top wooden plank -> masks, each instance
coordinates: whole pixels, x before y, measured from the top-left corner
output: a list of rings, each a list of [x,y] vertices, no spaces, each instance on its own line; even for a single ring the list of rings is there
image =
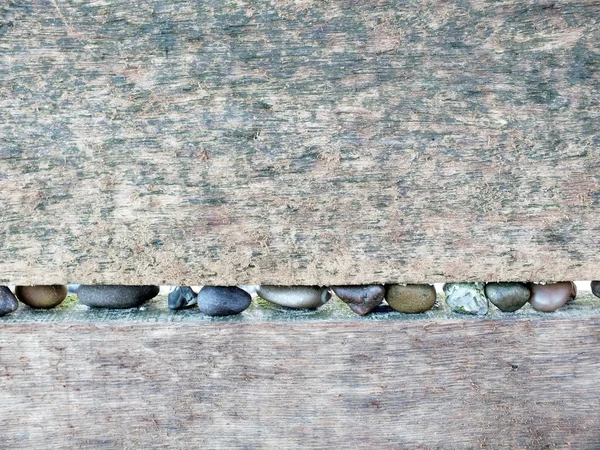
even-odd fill
[[[9,0],[0,4],[0,276],[2,284],[45,282],[207,284],[274,283],[287,284],[493,280],[600,279],[598,204],[600,200],[600,7],[599,1],[308,1],[252,1]]]

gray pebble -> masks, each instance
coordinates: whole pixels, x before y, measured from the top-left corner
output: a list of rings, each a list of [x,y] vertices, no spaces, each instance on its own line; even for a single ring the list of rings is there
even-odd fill
[[[176,310],[183,309],[195,305],[197,302],[197,296],[195,292],[188,286],[182,286],[176,288],[168,294],[168,305],[169,309]]]
[[[523,307],[529,300],[531,293],[527,285],[523,283],[509,282],[503,283],[487,283],[485,286],[485,294],[489,301],[504,312],[513,312]]]
[[[281,306],[298,309],[315,309],[330,301],[331,295],[328,288],[324,288],[312,286],[282,286],[262,285],[257,288],[257,294],[264,299]]]
[[[446,283],[443,289],[446,296],[446,303],[454,312],[466,314],[481,315],[487,314],[488,310],[488,301],[484,293],[484,283]]]
[[[9,288],[5,286],[0,286],[0,317],[13,312],[17,310],[18,306],[18,302],[16,298]]]
[[[385,288],[380,285],[366,285],[364,286],[332,286],[331,288],[338,297],[347,304],[350,309],[357,314],[362,315],[367,314],[381,304],[385,296]]]
[[[198,306],[200,311],[205,314],[211,316],[225,316],[239,314],[248,308],[251,303],[251,297],[249,293],[237,287],[226,287],[204,286],[200,291],[197,297]]]
[[[131,308],[140,306],[145,302],[157,296],[160,290],[158,286],[148,286],[104,285],[81,285],[77,291],[77,295],[81,303],[90,307],[109,308]]]

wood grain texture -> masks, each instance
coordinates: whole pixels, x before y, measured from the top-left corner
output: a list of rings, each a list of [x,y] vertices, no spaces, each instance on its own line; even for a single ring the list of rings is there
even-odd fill
[[[600,272],[598,205],[600,201],[600,4],[597,0],[417,1],[311,1],[55,0],[6,0],[0,5],[0,283],[252,284],[332,284],[380,282],[598,279]]]
[[[297,448],[491,448],[599,448],[600,315],[580,319],[478,319],[422,321],[298,322],[250,324],[130,323],[4,323],[0,330],[0,425],[3,448],[242,448],[246,449]]]

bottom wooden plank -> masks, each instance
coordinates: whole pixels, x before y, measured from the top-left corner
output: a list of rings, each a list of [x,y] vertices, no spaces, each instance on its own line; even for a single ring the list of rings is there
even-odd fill
[[[517,317],[486,319],[445,319],[402,321],[319,321],[243,323],[96,322],[2,323],[0,330],[0,447],[15,449],[48,448],[352,448],[600,448],[600,314],[582,317]]]

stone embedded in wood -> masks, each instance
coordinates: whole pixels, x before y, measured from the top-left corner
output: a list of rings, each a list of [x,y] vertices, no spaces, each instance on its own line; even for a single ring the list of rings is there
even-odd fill
[[[466,314],[479,315],[485,315],[488,311],[488,301],[485,296],[483,283],[446,283],[443,288],[446,298],[446,303],[454,312]]]
[[[513,312],[518,310],[528,303],[531,293],[526,283],[487,283],[485,286],[485,294],[488,300],[503,312]]]
[[[203,313],[210,316],[225,316],[239,314],[249,307],[252,299],[250,294],[238,287],[228,287],[204,286],[198,294],[197,299],[198,308]]]
[[[308,286],[282,286],[260,285],[257,290],[257,294],[264,299],[281,306],[298,309],[315,309],[323,305],[329,301],[331,297],[328,287]]]
[[[331,288],[338,297],[347,304],[350,309],[357,314],[362,315],[366,315],[372,311],[383,302],[385,295],[385,286],[377,285],[355,286],[332,286]]]
[[[18,309],[18,302],[15,296],[7,286],[0,286],[0,317],[15,311]]]
[[[181,286],[176,288],[168,294],[168,305],[169,309],[176,310],[187,308],[197,304],[197,294],[193,291],[191,287],[187,286]]]
[[[426,284],[412,284],[402,285],[397,284],[386,286],[386,301],[390,307],[397,311],[404,313],[421,313],[430,310],[435,305],[436,299],[436,292],[433,286]]]
[[[49,309],[58,306],[66,298],[68,291],[66,285],[38,285],[34,286],[15,286],[15,295],[20,301],[33,308],[44,309]]]
[[[105,308],[131,308],[138,307],[147,301],[157,296],[160,290],[158,286],[149,285],[145,286],[104,285],[81,285],[77,291],[77,295],[81,303],[90,307]]]
[[[551,312],[555,311],[567,303],[571,299],[575,298],[576,294],[576,287],[574,283],[570,282],[561,282],[559,283],[554,283],[542,284],[530,283],[529,287],[531,291],[531,296],[529,302],[534,309],[543,312]]]

